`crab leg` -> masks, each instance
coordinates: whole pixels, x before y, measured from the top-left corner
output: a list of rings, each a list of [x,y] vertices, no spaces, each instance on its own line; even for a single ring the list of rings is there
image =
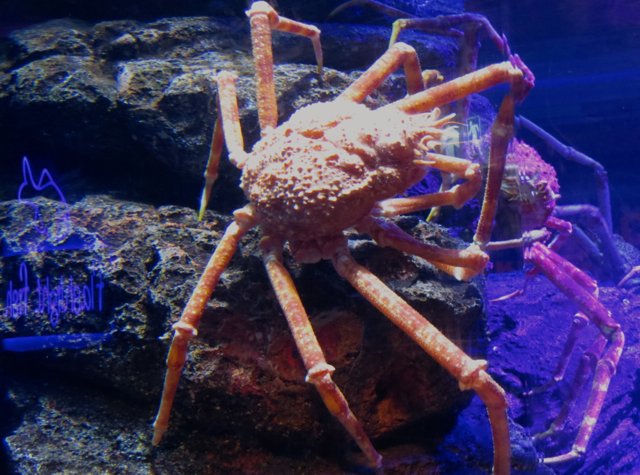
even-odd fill
[[[389,46],[393,46],[401,32],[406,29],[418,29],[427,33],[461,38],[468,29],[474,30],[474,36],[480,26],[484,26],[490,37],[504,55],[505,51],[504,40],[495,30],[486,17],[482,15],[471,13],[438,16],[434,18],[419,18],[405,12],[372,0],[351,0],[337,7],[330,13],[329,18],[333,17],[343,10],[355,5],[365,6],[391,17],[400,18],[393,25]]]
[[[306,381],[316,386],[327,408],[338,419],[351,435],[366,456],[369,463],[378,473],[382,473],[381,461],[382,457],[377,453],[361,425],[351,411],[344,396],[331,377],[335,368],[327,364],[322,351],[290,275],[282,263],[282,243],[274,239],[264,238],[260,244],[264,252],[264,261],[268,274],[277,297],[291,330],[299,352],[308,371]]]
[[[488,174],[482,209],[474,238],[474,242],[483,250],[489,241],[497,208],[498,198],[503,177],[506,160],[507,149],[513,137],[514,111],[515,105],[513,96],[508,94],[503,101],[491,131],[492,135]]]
[[[569,361],[571,355],[580,335],[589,322],[588,318],[582,313],[580,312],[575,315],[564,347],[556,368],[552,377],[548,382],[525,393],[526,396],[542,393],[555,385],[560,381],[563,380]]]
[[[364,220],[356,226],[357,230],[368,234],[381,246],[389,246],[407,253],[421,257],[429,261],[435,266],[460,280],[468,280],[475,275],[483,272],[488,262],[488,256],[473,244],[466,249],[448,249],[423,243],[403,231],[396,225],[390,222],[382,222],[371,218]]]
[[[414,94],[423,91],[425,87],[418,56],[414,48],[404,43],[397,43],[388,50],[365,72],[350,86],[337,98],[353,102],[360,103],[370,94],[390,75],[398,69],[400,65],[404,65],[408,94]]]
[[[466,96],[476,93],[505,82],[511,82],[515,102],[521,102],[533,85],[533,79],[528,69],[515,55],[511,60],[489,66],[410,96],[394,103],[383,107],[395,107],[409,114],[415,114],[427,112],[435,108],[452,102]]]
[[[189,339],[197,335],[197,327],[219,278],[231,259],[241,238],[253,227],[257,224],[254,217],[252,207],[248,205],[234,213],[235,219],[227,228],[215,251],[211,257],[190,298],[179,321],[172,326],[175,331],[167,360],[167,371],[159,410],[154,425],[153,445],[158,445],[164,433],[167,429],[170,412],[186,357]]]
[[[213,137],[207,167],[205,173],[205,184],[200,203],[199,220],[202,219],[208,203],[213,185],[218,176],[218,166],[223,145],[225,141],[229,152],[229,159],[237,168],[242,168],[248,155],[244,150],[244,142],[240,126],[235,83],[237,76],[232,73],[223,71],[216,78],[218,90],[217,105],[217,119],[214,126]]]
[[[507,411],[508,405],[505,392],[486,372],[486,360],[473,360],[455,345],[430,323],[368,270],[355,262],[346,249],[341,249],[334,254],[332,261],[338,273],[349,281],[358,291],[363,296],[415,341],[431,356],[458,379],[461,390],[472,389],[476,391],[487,407],[492,428],[494,447],[494,474],[501,475],[510,473],[510,444]]]
[[[552,282],[597,326],[601,333],[609,341],[609,347],[598,361],[595,368],[595,373],[589,400],[583,421],[572,449],[569,453],[547,459],[544,463],[559,463],[576,459],[583,455],[602,407],[611,378],[614,374],[624,346],[624,335],[619,325],[613,319],[609,311],[584,287],[583,282],[577,282],[575,277],[584,273],[540,243],[533,243],[528,259]]]
[[[450,205],[458,209],[477,194],[482,185],[482,177],[479,165],[468,160],[427,152],[426,157],[432,167],[446,173],[452,173],[467,180],[465,183],[452,187],[446,191],[413,197],[388,199],[378,203],[372,212],[375,216],[390,217],[409,213],[432,207]]]
[[[261,131],[263,135],[269,130],[276,127],[278,118],[275,87],[273,72],[273,58],[271,29],[306,36],[312,40],[318,66],[318,74],[321,74],[323,62],[320,40],[320,31],[317,27],[301,23],[279,16],[275,10],[267,3],[263,1],[253,2],[251,9],[245,12],[250,19],[252,39],[253,56],[255,61],[255,69],[258,111]]]
[[[573,231],[571,223],[555,217],[551,215],[544,224],[544,228],[550,228],[558,232],[558,233],[546,247],[555,253],[559,252]],[[551,235],[546,229],[542,230],[535,230],[525,233],[523,238],[516,239],[508,241],[489,242],[484,250],[488,251],[526,246],[533,242],[545,240]],[[523,288],[490,301],[494,302],[502,301],[522,295],[526,292],[527,285],[540,273],[540,268],[534,267],[526,270],[525,275],[525,280]],[[595,281],[591,280],[585,288],[597,288]],[[584,274],[578,276],[579,279],[583,279]]]
[[[610,233],[612,229],[612,225],[610,195],[607,173],[603,166],[595,160],[581,153],[569,146],[563,144],[546,131],[524,117],[520,115],[517,119],[517,125],[522,126],[536,135],[544,141],[550,148],[558,153],[564,158],[594,169],[594,175],[596,179],[596,187],[600,211]]]
[[[580,360],[577,371],[571,386],[569,394],[562,407],[558,415],[551,424],[548,430],[534,435],[534,442],[538,441],[550,436],[563,427],[565,421],[573,407],[582,389],[588,378],[593,372],[602,353],[606,344],[606,339],[601,333],[583,354]],[[541,391],[555,384],[559,380],[563,378],[561,374],[557,379],[555,374],[554,379],[542,387],[532,391],[532,393],[538,392],[538,389]],[[553,463],[547,459],[546,463]],[[564,371],[564,368],[557,369]]]
[[[595,260],[601,262],[603,266],[610,266],[612,270],[613,278],[617,280],[626,274],[628,270],[627,265],[622,258],[615,244],[610,228],[604,213],[598,207],[591,205],[584,204],[582,205],[573,205],[557,206],[554,211],[554,216],[564,219],[571,219],[573,223],[577,225],[575,228],[575,233],[587,251],[594,256]],[[590,235],[595,235],[595,241],[600,243],[602,251],[599,250],[593,239],[587,236],[583,229],[588,230]],[[600,206],[607,207],[601,202]],[[607,197],[609,193],[605,193]]]
[[[321,74],[323,61],[320,39],[320,30],[314,26],[304,24],[279,16],[268,3],[261,1],[252,4],[251,9],[246,12],[250,19],[252,36],[253,55],[255,62],[255,71],[259,118],[262,135],[277,126],[278,112],[273,74],[272,29],[305,36],[312,40],[318,66],[318,74]],[[221,72],[216,79],[218,86],[218,114],[214,129],[213,137],[205,175],[205,184],[200,203],[199,219],[202,219],[208,203],[212,187],[218,175],[217,171],[222,147],[222,136],[221,123],[231,162],[241,169],[247,156],[244,150],[244,144],[240,127],[235,84],[237,77],[230,72]]]

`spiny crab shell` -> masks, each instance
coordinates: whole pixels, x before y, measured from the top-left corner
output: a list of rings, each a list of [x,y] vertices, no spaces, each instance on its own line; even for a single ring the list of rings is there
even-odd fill
[[[559,186],[555,170],[551,165],[545,162],[534,148],[523,142],[513,139],[506,160],[505,173],[501,189],[509,202],[517,206],[520,214],[527,224],[523,223],[529,230],[541,227],[551,215],[556,206],[556,202],[559,197]]]
[[[408,115],[392,107],[386,107],[371,111],[365,105],[338,100],[333,102],[313,104],[299,110],[285,123],[270,132],[256,144],[243,167],[242,188],[254,207],[265,234],[278,236],[295,241],[307,241],[335,237],[370,214],[376,202],[402,193],[423,178],[430,167],[422,159],[428,147],[433,150],[443,132],[438,110],[423,114]]]

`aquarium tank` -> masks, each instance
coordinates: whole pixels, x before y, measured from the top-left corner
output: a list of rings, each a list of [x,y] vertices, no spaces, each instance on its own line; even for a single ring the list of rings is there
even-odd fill
[[[0,5],[0,474],[312,475],[339,474],[640,474],[640,133],[640,3],[632,1],[399,0],[123,1],[24,0]]]

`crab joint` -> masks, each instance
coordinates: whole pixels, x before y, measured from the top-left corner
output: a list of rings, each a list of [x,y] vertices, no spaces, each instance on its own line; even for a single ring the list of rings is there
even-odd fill
[[[186,322],[178,321],[171,327],[177,332],[175,333],[179,335],[184,338],[191,338],[197,336],[198,332],[196,328],[192,325]]]

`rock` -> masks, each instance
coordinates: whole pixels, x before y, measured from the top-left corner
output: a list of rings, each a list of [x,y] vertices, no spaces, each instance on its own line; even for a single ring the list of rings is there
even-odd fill
[[[172,416],[171,426],[160,448],[149,446],[150,426],[159,400],[172,321],[176,321],[229,218],[211,212],[199,223],[194,210],[171,206],[157,207],[93,196],[70,205],[73,243],[81,243],[81,250],[63,250],[65,239],[58,240],[56,252],[7,255],[21,247],[20,240],[35,233],[31,207],[13,200],[0,206],[4,246],[1,278],[15,289],[24,287],[21,265],[27,266],[28,312],[19,316],[4,298],[0,305],[1,323],[0,330],[5,337],[112,332],[113,342],[82,349],[62,349],[3,354],[4,384],[10,396],[4,405],[12,423],[4,427],[9,459],[25,474],[37,459],[40,474],[72,469],[88,473],[144,473],[154,466],[156,473],[204,473],[205,467],[221,474],[260,462],[284,471],[288,457],[300,458],[308,473],[337,473],[335,463],[346,464],[343,453],[358,452],[340,425],[330,415],[313,387],[304,382],[305,372],[257,251],[258,232],[247,235],[215,292],[192,343]],[[303,266],[286,259],[329,363],[337,367],[334,377],[370,436],[384,447],[400,443],[438,440],[453,425],[456,415],[468,404],[474,393],[459,391],[458,382],[336,275],[329,262]],[[377,246],[364,236],[350,234],[350,245],[355,258],[374,272],[474,358],[484,358],[482,279],[459,283],[421,259]],[[420,239],[446,247],[462,245],[448,237],[445,229],[409,216],[396,222]],[[43,302],[45,281],[52,296],[56,283],[67,289],[71,282],[94,293],[89,306],[75,311],[83,300],[75,293],[76,304],[58,294],[56,323],[51,319],[54,297]],[[42,198],[34,200],[42,210],[59,203]]]

